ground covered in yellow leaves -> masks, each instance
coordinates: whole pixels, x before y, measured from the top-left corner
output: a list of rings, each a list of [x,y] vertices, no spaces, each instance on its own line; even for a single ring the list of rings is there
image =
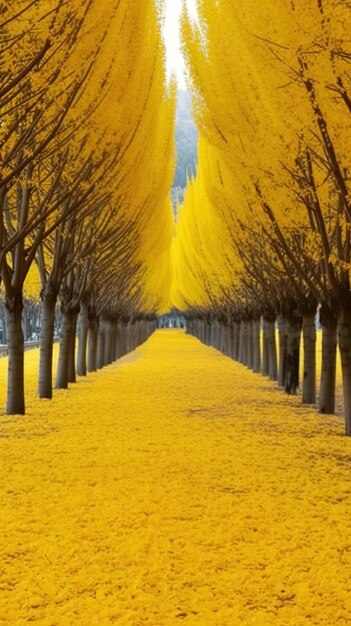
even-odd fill
[[[124,626],[168,626],[182,623],[191,626],[349,625],[351,618],[351,497],[350,466],[351,440],[344,437],[342,419],[317,416],[314,410],[303,408],[297,398],[288,398],[271,383],[175,329],[159,331],[137,351],[64,391],[56,392],[53,402],[36,400],[30,383],[27,417],[1,417],[0,438],[1,533],[0,538],[0,624],[24,625],[32,622],[49,626],[81,626],[117,624]],[[37,352],[26,353],[28,370],[35,379]]]

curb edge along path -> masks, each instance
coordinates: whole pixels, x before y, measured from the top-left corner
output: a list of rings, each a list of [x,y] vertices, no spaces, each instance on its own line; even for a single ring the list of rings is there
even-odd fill
[[[348,548],[350,492],[349,481],[349,447],[338,418],[322,418],[281,393],[270,382],[178,330],[158,331],[132,355],[73,386],[68,392],[59,392],[51,403],[32,402],[29,415],[4,422],[1,429],[1,489],[5,496],[1,514],[0,550],[5,569],[1,576],[0,623],[24,624],[32,621],[44,624],[107,624],[167,626],[183,622],[196,626],[346,624],[351,619],[349,585],[350,552]]]

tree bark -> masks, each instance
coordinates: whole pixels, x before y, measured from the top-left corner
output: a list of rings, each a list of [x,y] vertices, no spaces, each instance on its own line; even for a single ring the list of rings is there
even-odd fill
[[[218,350],[220,350],[221,330],[221,329],[219,321],[216,318],[215,323],[215,345],[214,347]]]
[[[246,364],[249,369],[253,369],[253,324],[252,320],[250,320],[246,322],[246,326],[247,330],[246,333],[247,355]]]
[[[303,391],[302,396],[302,402],[306,404],[315,404],[316,400],[316,337],[315,314],[307,314],[303,316],[303,335],[304,357]]]
[[[319,412],[323,414],[335,414],[335,398],[336,376],[336,357],[337,339],[336,320],[331,314],[328,319],[321,319],[322,327],[322,357],[321,380],[320,384],[318,408]]]
[[[205,323],[205,342],[209,347],[211,340],[211,324],[209,320],[208,319]]]
[[[87,372],[87,349],[88,327],[88,309],[85,303],[81,303],[80,310],[78,318],[78,340],[77,363],[77,374],[80,376],[86,376]]]
[[[288,322],[287,349],[286,374],[285,383],[285,391],[289,394],[296,394],[299,386],[299,361],[300,349],[301,327],[299,323]]]
[[[220,333],[220,339],[221,343],[220,346],[220,350],[224,356],[228,354],[228,328],[226,324],[222,322],[221,321],[220,328],[221,328]]]
[[[248,354],[247,347],[248,330],[247,326],[248,322],[245,320],[241,320],[240,329],[239,352],[239,360],[241,364],[247,365],[247,352]]]
[[[285,383],[286,375],[287,347],[287,326],[288,328],[287,320],[283,316],[279,316],[278,319],[279,348],[279,364],[278,379],[278,383],[280,387],[284,387]]]
[[[63,311],[61,326],[59,352],[59,356],[56,377],[56,388],[61,389],[67,389],[69,380],[69,368],[72,351],[72,337],[74,325],[74,313],[71,311]]]
[[[16,293],[11,302],[6,301],[6,315],[8,342],[8,372],[7,393],[6,414],[19,414],[24,415],[25,411],[24,376],[24,339],[22,325],[22,318],[23,302],[21,293]]]
[[[75,356],[76,352],[76,337],[77,317],[77,313],[72,311],[72,325],[71,338],[69,355],[68,366],[68,382],[76,383],[76,375],[75,364],[76,360]]]
[[[234,322],[233,331],[233,357],[235,361],[239,361],[239,354],[240,334],[240,322],[235,321],[237,322]]]
[[[269,359],[270,355],[269,350],[269,345],[268,334],[269,336],[268,324],[265,319],[263,319],[262,328],[262,344],[263,348],[262,365],[262,374],[269,377],[269,370],[270,372],[269,363]]]
[[[42,306],[42,320],[40,334],[39,376],[38,387],[38,397],[52,399],[52,389],[53,385],[52,376],[53,352],[54,325],[55,323],[55,312],[57,295],[51,291],[47,290],[43,293]]]
[[[127,352],[127,326],[124,322],[120,322],[119,329],[120,327],[120,357],[124,356]],[[194,325],[194,329],[195,331],[195,327]]]
[[[113,331],[112,324],[110,320],[105,320],[104,325],[104,351],[103,364],[108,365],[112,363],[112,349],[113,335]]]
[[[259,373],[261,370],[261,346],[260,333],[261,327],[260,320],[255,319],[252,323],[253,324],[252,335],[253,357],[253,371]]]
[[[97,367],[97,346],[98,324],[98,320],[94,317],[88,317],[88,361],[87,366],[88,372],[92,372],[96,371]]]
[[[105,321],[103,320],[99,320],[98,328],[97,341],[97,369],[101,369],[103,367],[104,363],[105,341]]]
[[[349,307],[342,306],[338,318],[338,323],[337,328],[342,369],[344,406],[345,434],[351,437],[351,312]]]
[[[266,327],[268,347],[269,357],[269,364],[268,375],[271,380],[277,381],[278,377],[277,351],[276,342],[275,321],[269,320],[268,322],[266,319]]]
[[[116,345],[117,325],[116,321],[114,320],[112,321],[111,322],[112,329],[111,336],[111,362],[115,362],[117,358]]]
[[[230,358],[233,358],[233,349],[234,333],[233,324],[231,321],[228,323],[227,332],[227,353]]]

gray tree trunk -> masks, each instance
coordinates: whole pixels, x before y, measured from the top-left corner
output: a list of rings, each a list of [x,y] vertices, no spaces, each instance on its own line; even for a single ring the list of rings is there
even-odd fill
[[[234,332],[233,323],[229,321],[227,329],[227,341],[228,347],[227,345],[228,356],[233,359],[233,350],[234,336]]]
[[[240,363],[245,365],[246,364],[247,356],[247,343],[246,345],[247,337],[247,325],[246,321],[242,320],[241,319],[240,325],[239,346],[239,361]]]
[[[117,325],[117,323],[114,319],[111,323],[112,327],[111,340],[111,362],[115,362],[117,358],[116,345]]]
[[[280,315],[278,318],[279,350],[279,359],[278,382],[279,386],[284,387],[285,383],[286,371],[287,345],[288,324],[286,319]]]
[[[87,372],[87,349],[88,327],[88,311],[87,306],[83,303],[81,303],[80,310],[78,318],[78,340],[77,363],[77,374],[80,376],[86,376]]]
[[[66,312],[64,311],[62,315],[61,330],[60,335],[59,356],[56,377],[56,388],[61,389],[67,389],[69,380],[69,369],[72,350],[72,337],[74,325],[74,313],[71,311]]]
[[[127,353],[127,327],[125,323],[121,321],[120,326],[120,355],[123,356]]]
[[[215,323],[213,319],[212,319],[210,323],[210,340],[209,344],[211,347],[215,347]]]
[[[246,341],[247,345],[247,365],[249,369],[253,370],[253,362],[254,358],[253,349],[253,321],[251,320],[246,322],[247,328],[247,337]]]
[[[228,354],[228,345],[227,347],[228,341],[228,330],[227,325],[222,322],[220,325],[220,350],[224,356]]]
[[[205,342],[209,347],[211,340],[211,325],[210,321],[207,320],[205,324],[205,329],[206,327],[205,334]]]
[[[300,350],[301,328],[299,323],[292,323],[288,322],[287,349],[287,358],[285,384],[285,391],[289,394],[296,394],[299,386],[299,354]]]
[[[88,361],[87,366],[88,372],[96,371],[97,367],[97,344],[98,326],[98,322],[96,318],[88,318]]]
[[[350,308],[342,307],[338,319],[338,325],[337,327],[340,353],[341,357],[343,386],[344,408],[345,432],[346,435],[351,436],[351,313]]]
[[[260,320],[255,319],[252,323],[253,326],[252,331],[253,358],[252,367],[253,371],[259,373],[261,370],[261,341],[260,337],[261,325]]]
[[[262,333],[263,337],[262,342],[263,346],[262,365],[262,374],[269,377],[270,371],[270,365],[269,361],[270,357],[269,342],[269,331],[268,324],[264,318],[262,324]]]
[[[214,347],[218,350],[220,349],[220,345],[221,329],[219,321],[216,318],[215,323],[215,345]]]
[[[6,316],[8,343],[8,372],[7,393],[6,414],[25,414],[24,375],[24,339],[22,325],[22,317],[23,303],[21,294],[16,294],[10,304],[6,301]]]
[[[104,364],[105,348],[105,321],[101,319],[100,318],[98,326],[97,343],[97,369],[101,369],[102,368]]]
[[[76,352],[76,336],[77,316],[77,312],[72,312],[72,326],[71,337],[69,357],[68,364],[68,382],[75,383],[76,381],[76,375],[75,364],[76,360],[75,356]]]
[[[268,374],[270,379],[276,381],[278,378],[278,374],[277,351],[276,342],[275,321],[269,320],[268,322],[266,319],[266,327],[267,339],[269,358]]]
[[[38,394],[40,398],[52,399],[52,390],[53,384],[52,375],[53,353],[53,344],[56,302],[57,296],[53,293],[46,292],[43,296],[42,307],[42,320],[40,334],[39,376],[38,385]]]
[[[336,375],[336,357],[337,339],[336,324],[333,320],[329,320],[328,323],[323,324],[322,329],[322,361],[318,408],[319,412],[323,414],[335,414],[335,397]]]
[[[104,325],[105,330],[104,337],[104,365],[108,365],[112,363],[112,353],[113,335],[113,331],[112,322],[109,320],[105,320]]]
[[[122,356],[122,344],[121,329],[121,325],[118,321],[116,324],[115,345],[115,358],[118,359]]]
[[[315,404],[316,400],[316,336],[315,315],[313,314],[303,315],[303,334],[304,356],[304,364],[303,385],[302,402],[308,404]]]
[[[239,360],[240,348],[240,329],[241,325],[240,322],[234,322],[233,331],[233,358],[236,362],[237,361]]]

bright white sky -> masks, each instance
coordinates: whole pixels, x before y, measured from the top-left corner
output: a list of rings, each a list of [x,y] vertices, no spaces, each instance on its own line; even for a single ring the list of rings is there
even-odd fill
[[[166,11],[164,31],[164,35],[167,51],[167,57],[168,75],[175,73],[178,83],[180,89],[186,90],[185,78],[184,76],[185,64],[180,49],[180,41],[179,20],[182,8],[183,2],[182,0],[166,0]],[[196,6],[196,0],[184,0],[190,14],[195,19],[197,15]]]

